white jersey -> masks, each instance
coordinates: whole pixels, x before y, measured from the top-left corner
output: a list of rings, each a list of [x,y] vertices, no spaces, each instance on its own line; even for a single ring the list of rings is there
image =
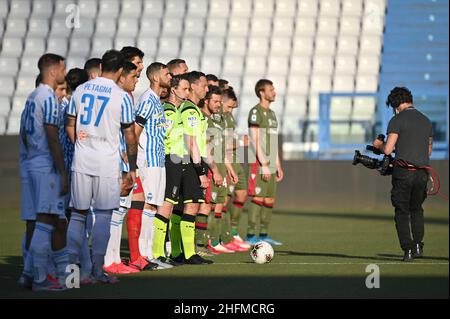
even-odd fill
[[[120,131],[120,144],[119,155],[121,162],[121,171],[124,172],[129,172],[130,169],[128,160],[126,163],[123,159],[123,155],[125,154],[126,156],[126,145],[125,138],[123,135],[122,131]],[[134,103],[134,98],[132,94],[133,93],[128,93],[132,102],[133,113],[133,115],[135,110]]]
[[[159,98],[153,90],[149,89],[141,95],[135,114],[136,116],[136,123],[144,127],[139,139],[138,158],[137,162],[139,167],[165,167],[165,152],[164,141],[166,128],[165,123],[164,109],[160,102]]]
[[[25,141],[21,138],[21,143],[27,143],[21,146],[21,155],[20,159],[21,167],[21,173],[26,164],[26,170],[48,173],[54,169],[54,161],[49,147],[44,125],[48,125],[59,126],[59,107],[56,96],[53,89],[49,86],[41,83],[28,97],[26,101],[25,108],[22,114],[20,132],[25,132]]]
[[[115,178],[119,177],[120,167],[120,160],[118,156],[119,142],[119,132],[121,128],[121,124],[131,124],[134,122],[131,99],[127,93],[123,90],[112,80],[102,77],[98,77],[79,86],[73,94],[67,114],[76,117],[76,138],[75,149],[72,166],[72,171],[92,176],[107,177]]]

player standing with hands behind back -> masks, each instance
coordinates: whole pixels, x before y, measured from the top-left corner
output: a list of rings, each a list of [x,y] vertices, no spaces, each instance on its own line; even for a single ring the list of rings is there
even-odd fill
[[[373,146],[381,150],[384,154],[389,155],[396,149],[396,157],[392,177],[392,185],[391,198],[392,204],[395,208],[395,220],[397,232],[401,247],[404,252],[403,262],[411,262],[415,258],[423,258],[424,218],[424,212],[422,205],[427,195],[427,188],[428,174],[424,166],[429,165],[429,159],[432,153],[433,131],[431,121],[413,106],[413,97],[410,91],[404,87],[395,87],[390,93],[385,104],[392,107],[395,115],[389,122],[387,132],[388,136],[385,144],[379,140],[373,141]],[[410,222],[412,230],[412,239],[411,237]]]

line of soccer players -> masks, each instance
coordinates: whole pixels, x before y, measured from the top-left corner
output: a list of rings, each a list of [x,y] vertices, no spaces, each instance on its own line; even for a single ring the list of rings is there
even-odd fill
[[[185,264],[212,264],[206,256],[246,251],[260,239],[275,245],[281,245],[268,235],[277,182],[282,181],[283,173],[276,145],[278,123],[270,105],[276,97],[272,81],[260,79],[255,86],[255,92],[261,102],[249,112],[250,141],[257,157],[250,166],[249,184],[241,162],[242,148],[249,145],[248,137],[238,138],[232,111],[237,105],[237,97],[227,81],[196,71],[190,71],[184,60],[176,59],[166,64],[154,62],[145,70],[150,86],[136,101],[133,94],[143,68],[144,53],[136,47],[124,47],[121,51],[109,50],[101,58],[88,60],[83,69],[75,68],[66,73],[63,57],[49,53],[42,56],[38,63],[39,73],[35,89],[28,97],[21,117],[20,138],[20,169],[22,184],[22,219],[27,222],[23,242],[24,268],[19,283],[36,291],[65,290],[69,273],[74,271],[67,265],[79,265],[81,284],[117,282],[117,278],[106,273],[128,274],[148,269],[166,269]],[[238,231],[240,217],[247,195],[251,196],[246,240],[241,239]],[[130,260],[125,264],[120,255],[122,227],[126,215]]]

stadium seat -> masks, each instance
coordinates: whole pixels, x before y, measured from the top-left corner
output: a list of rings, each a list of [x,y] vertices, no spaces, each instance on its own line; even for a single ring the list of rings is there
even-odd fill
[[[298,2],[298,15],[300,18],[309,17],[316,17],[316,16],[318,12],[318,0],[302,0]]]
[[[230,37],[232,38],[227,38],[226,45],[226,55],[237,56],[244,56],[246,52],[247,42],[246,44],[247,39],[243,37]]]
[[[113,36],[115,34],[116,30],[117,22],[115,19],[109,18],[108,19],[105,15],[105,18],[98,18],[96,22],[95,37],[109,36]]]
[[[46,38],[49,31],[49,27],[48,20],[44,19],[42,19],[30,18],[28,24],[28,30],[27,37],[31,36],[35,37]]]
[[[272,0],[254,0],[253,5],[253,16],[256,17],[272,17],[275,8],[274,7],[274,1]]]
[[[350,93],[354,91],[354,85],[355,87],[354,80],[354,76],[352,75],[336,75],[334,76],[333,85],[333,92],[338,93]]]
[[[90,39],[84,38],[71,38],[70,40],[69,55],[73,55],[81,57],[86,56],[89,54],[90,50]]]
[[[4,121],[5,120],[4,118],[9,114],[11,107],[11,101],[10,97],[4,96],[0,96],[0,120],[2,117]],[[6,122],[3,122],[3,126],[5,123]],[[0,132],[1,135],[3,133],[1,132]]]
[[[284,114],[286,116],[294,116],[296,115],[301,117],[304,118],[306,114],[307,106],[307,101],[305,96],[303,95],[288,95],[286,98]],[[286,123],[286,121],[283,122]]]
[[[312,65],[311,56],[309,55],[293,55],[290,61],[290,69],[291,75],[295,75],[299,74],[304,75],[309,75],[311,71]]]
[[[248,75],[254,76],[258,76],[261,78],[265,76],[266,72],[266,57],[258,56],[247,55],[246,61],[245,64],[245,74]]]
[[[291,38],[289,37],[272,37],[270,41],[270,51],[271,55],[282,56],[289,56],[291,53]]]
[[[240,76],[243,74],[244,62],[244,58],[242,57],[230,56],[224,56],[223,65],[223,69],[222,73],[225,78],[231,76]]]
[[[24,57],[38,57],[42,55],[45,51],[45,40],[42,38],[31,38],[27,37],[24,42],[25,46],[23,54]]]
[[[10,2],[10,6],[9,17],[20,18],[24,18],[24,19],[29,17],[31,12],[31,0],[11,0]]]
[[[276,17],[279,17],[292,18],[295,16],[296,12],[296,1],[294,0],[279,0],[275,1],[275,3],[276,8],[275,13]]]
[[[355,73],[356,69],[356,60],[355,56],[351,55],[342,55],[340,54],[336,56],[335,63],[335,73],[341,75],[352,75]]]
[[[14,90],[14,80],[12,76],[10,75],[6,75],[8,76],[0,76],[0,96],[10,96],[11,94]]]
[[[84,18],[80,19],[80,27],[78,28],[73,28],[73,33],[72,31],[71,37],[76,37],[80,38],[85,37],[90,37],[94,34],[94,30],[95,20],[91,18]]]
[[[312,121],[317,121],[319,117],[319,100],[318,95],[311,95],[309,96],[308,105],[308,110],[307,115],[309,120]],[[315,124],[311,124],[309,128],[307,129],[314,129],[311,131],[315,134],[313,138],[317,138],[317,128]],[[314,140],[315,139],[311,140],[314,141]]]
[[[225,45],[225,41],[223,37],[206,37],[204,41],[204,45],[203,54],[207,56],[210,55],[215,55],[215,56],[223,54]],[[201,48],[201,43],[200,45],[200,50]]]
[[[258,100],[254,92],[252,95],[251,92],[248,94],[246,94],[242,96],[239,102],[240,102],[239,109],[239,116],[242,117],[248,118],[249,111],[258,103]],[[253,89],[254,87],[255,83],[254,85],[253,83]]]
[[[0,37],[3,38],[4,29],[5,29],[4,25],[3,20],[4,19],[0,18]]]
[[[268,64],[267,73],[267,77],[270,77],[269,78],[273,75],[287,75],[289,72],[289,61],[288,57],[278,56],[279,55],[272,56],[272,55],[268,57],[268,61],[267,66]]]
[[[342,3],[342,15],[345,16],[355,16],[359,17],[361,15],[362,11],[362,0],[343,0]]]
[[[134,37],[117,37],[113,39],[114,45],[113,47],[117,50],[121,50],[124,46],[136,46],[136,42]]]
[[[73,55],[69,55],[66,60],[66,69],[69,70],[73,68],[84,68],[84,65],[87,59],[86,60],[86,56],[81,57],[79,56]],[[95,57],[99,58],[102,56],[94,56],[90,55],[89,57]]]
[[[22,57],[20,60],[20,73],[23,75],[29,75],[36,76],[39,72],[37,65],[38,61],[38,57]]]
[[[138,32],[139,27],[138,22],[136,19],[132,18],[120,18],[118,22],[118,28],[117,32],[116,37],[132,37],[134,38]]]
[[[250,56],[265,56],[268,54],[269,46],[269,38],[265,37],[251,37],[248,42],[248,50],[247,55]]]
[[[3,19],[7,19],[6,18],[8,14],[8,2],[6,1],[0,1],[0,22],[2,18]]]
[[[337,42],[337,54],[345,54],[356,55],[358,52],[358,37],[356,36],[348,36],[342,35],[338,37]]]
[[[338,17],[340,13],[340,1],[338,0],[321,0],[320,3],[320,16],[334,17]]]
[[[375,114],[376,102],[376,98],[374,97],[355,97],[354,100],[354,105],[352,115],[352,119],[355,120],[373,120],[374,112]]]
[[[185,15],[185,13],[186,5],[185,0],[166,0],[165,3],[165,14],[164,19],[169,18],[183,19]]]
[[[210,0],[209,3],[209,17],[214,19],[219,18],[228,18],[230,9],[230,1],[228,0]]]
[[[350,127],[349,123],[331,123],[330,126],[330,142],[334,144],[344,144],[349,142]]]
[[[238,96],[241,92],[241,75],[237,76],[225,76],[222,71],[222,75],[221,77],[226,79],[229,83],[230,87],[231,85]],[[240,104],[240,103],[238,100],[238,104]]]
[[[261,77],[257,76],[247,76],[245,77],[244,77],[242,85],[242,93],[240,94],[246,95],[250,95],[254,96],[255,101],[257,99],[255,95],[255,85],[257,82]],[[256,105],[256,103],[252,104],[255,105]]]
[[[141,76],[139,79],[135,89],[134,94],[136,101],[149,87],[149,82],[147,78],[141,74]]]
[[[166,18],[161,21],[163,22],[161,36],[164,37],[168,36],[172,37],[181,36],[181,34],[183,27],[183,21],[179,19],[175,18]]]
[[[355,90],[357,93],[366,92],[373,93],[377,92],[378,84],[378,76],[372,75],[374,76],[368,76],[358,75],[356,78],[356,86]]]
[[[181,46],[180,56],[184,57],[185,56],[200,56],[202,51],[202,38],[198,37],[184,37]],[[218,46],[219,42],[213,41],[211,42]],[[223,49],[223,38],[222,40],[222,51]]]
[[[205,56],[201,59],[201,63],[200,68],[205,74],[220,74],[222,66],[221,57],[213,56]]]
[[[327,93],[331,92],[331,76],[329,75],[315,75],[313,74],[311,78],[310,93],[312,94]]]
[[[333,36],[319,36],[316,38],[315,47],[315,52],[316,54],[329,55],[334,55],[336,50],[336,38]]]
[[[350,120],[350,118],[352,110],[352,98],[350,97],[339,97],[335,96],[331,98],[330,105],[330,119],[333,120]]]
[[[17,95],[26,95],[28,94],[34,89],[35,85],[35,77],[33,76],[18,76],[17,81],[17,85],[15,93]]]
[[[203,36],[203,35],[205,31],[206,23],[204,18],[196,17],[188,17],[185,19],[184,28],[184,36],[200,37]]]
[[[66,23],[65,18],[53,18],[51,22],[51,25],[50,32],[49,36],[53,37],[56,36],[62,37],[66,37],[66,38],[70,36],[72,29],[66,27]]]
[[[65,20],[68,14],[67,12],[66,14],[66,7],[67,9],[70,4],[75,10],[76,8],[72,6],[75,4],[73,0],[61,0],[57,1],[54,1],[54,12],[53,19],[58,18],[56,19],[61,19]],[[96,7],[97,9],[96,1],[84,0],[84,1],[88,2],[95,3],[95,14],[96,12]],[[91,14],[87,12],[86,12],[86,14]]]
[[[317,32],[318,35],[324,35],[335,36],[337,35],[338,25],[338,18],[330,17],[323,17],[321,16],[318,21],[318,25]]]
[[[5,37],[24,37],[27,31],[27,20],[23,18],[8,18],[6,22],[6,26]]]
[[[129,18],[137,20],[140,16],[142,12],[142,1],[140,0],[129,0],[125,1],[122,1],[121,6],[120,18]]]
[[[34,89],[34,84],[30,89],[29,87],[29,91],[24,94],[15,94],[12,100],[12,105],[10,115],[17,116],[21,116],[19,115],[23,112],[28,94]]]
[[[384,25],[384,16],[382,15],[373,15],[365,19],[363,19],[362,30],[363,35],[380,35],[383,33]]]
[[[240,36],[244,34],[247,34],[249,30],[249,19],[247,18],[243,18],[239,17],[237,18],[230,18],[229,23],[228,36]]]
[[[285,87],[285,85],[274,83],[275,89],[277,94],[275,100],[271,105],[270,107],[275,113],[277,118],[278,124],[278,130],[280,130],[284,112],[285,97],[279,93],[279,87]]]
[[[363,54],[377,54],[381,52],[382,44],[381,40],[381,36],[377,35],[373,35],[369,36],[370,35],[366,35],[362,37],[361,36],[360,51]]]
[[[17,74],[19,67],[18,59],[14,58],[0,57],[0,76],[9,76]]]
[[[313,52],[314,46],[314,39],[315,38],[311,37],[301,36],[303,37],[295,37],[293,40],[293,46],[292,57],[294,57],[300,55],[311,55]]]
[[[120,4],[119,0],[100,0],[98,18],[107,19],[114,19],[118,17],[120,8]]]
[[[252,2],[247,0],[233,0],[231,3],[232,7],[231,8],[231,17],[247,17],[251,16],[252,10]]]
[[[313,59],[313,73],[316,74],[331,74],[333,70],[333,66],[334,60],[333,62],[333,57],[326,55],[315,55]]]
[[[252,37],[265,36],[265,37],[269,35],[271,31],[271,19],[267,18],[253,18],[250,23],[251,25],[251,29],[250,36]]]
[[[98,0],[93,0],[95,1],[89,0],[79,0],[78,3],[79,9],[80,7],[80,12],[81,18],[86,18],[93,19],[97,17],[97,6]]]
[[[314,36],[316,31],[316,18],[307,17],[305,18],[297,18],[296,20],[295,37],[302,36]]]
[[[349,136],[345,138],[345,142],[347,143],[362,144],[369,142],[366,137],[367,133],[365,127],[360,123],[352,123],[351,127],[350,128],[350,132]]]
[[[2,47],[1,56],[4,57],[18,57],[21,55],[23,47],[23,43],[22,38],[8,37],[4,37],[2,41]]]
[[[309,91],[309,75],[295,74],[291,74],[288,79],[287,95],[306,95]]]
[[[159,39],[158,54],[159,55],[171,56],[178,55],[178,54],[180,47],[180,39],[177,37],[172,36],[170,37],[166,36],[168,37],[162,37]]]
[[[276,94],[277,92],[277,97],[285,96],[287,87],[286,84],[287,81],[286,76],[282,75],[280,75],[274,76],[276,75],[270,77],[271,82],[272,81],[275,88]],[[256,85],[256,80],[255,83]]]
[[[351,35],[355,36],[359,36],[360,32],[360,19],[359,17],[347,16],[343,16],[340,20],[340,34],[348,36]]]
[[[18,134],[20,130],[20,115],[13,115],[15,116],[10,116],[8,120],[8,125],[7,129],[6,134],[11,135],[18,135]]]
[[[144,0],[144,3],[142,17],[155,18],[160,18],[163,16],[164,8],[164,0]]]
[[[294,30],[294,21],[292,18],[288,18],[282,17],[283,18],[278,17],[274,19],[273,23],[273,27],[272,36],[291,37],[292,34]]]
[[[141,20],[140,30],[138,38],[148,38],[150,37],[155,38],[159,37],[159,36],[161,29],[161,20],[157,18],[147,18]]]
[[[358,61],[358,74],[363,74],[376,75],[379,73],[380,63],[380,59],[378,55],[372,55],[374,54],[370,55],[360,55]]]
[[[207,22],[206,33],[207,36],[215,36],[224,37],[226,36],[227,28],[227,20],[222,18],[209,18]]]
[[[206,18],[207,14],[208,6],[208,4],[207,0],[189,0],[188,3],[188,7],[187,16],[190,17],[195,17]]]
[[[148,55],[146,54],[155,55],[158,47],[158,39],[155,37],[139,37],[137,41],[137,45],[145,54],[146,56]],[[145,57],[146,61],[148,59]]]

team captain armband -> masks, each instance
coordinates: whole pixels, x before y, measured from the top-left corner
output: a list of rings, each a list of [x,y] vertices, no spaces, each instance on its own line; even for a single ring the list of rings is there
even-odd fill
[[[144,118],[140,116],[136,116],[135,121],[137,124],[143,127],[146,125],[147,120]]]

